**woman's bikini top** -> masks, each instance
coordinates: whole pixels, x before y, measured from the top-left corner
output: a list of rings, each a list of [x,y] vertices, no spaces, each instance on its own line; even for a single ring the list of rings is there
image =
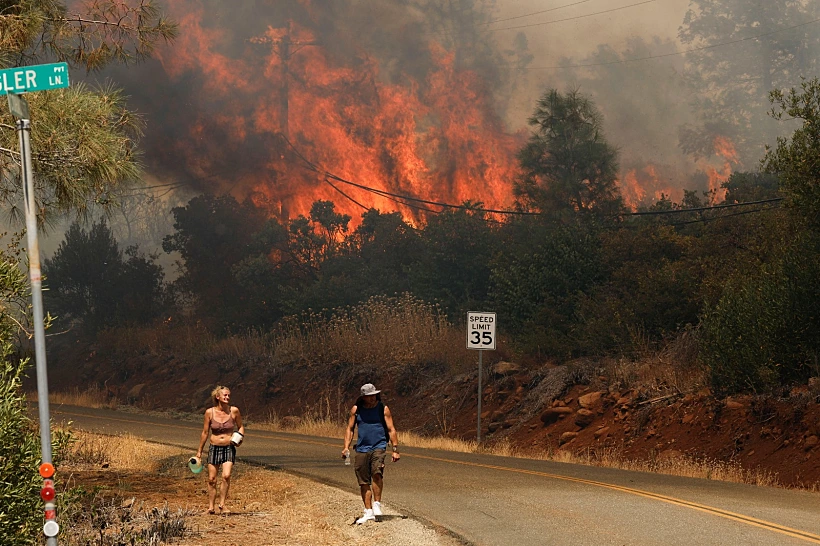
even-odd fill
[[[211,433],[214,435],[230,434],[233,433],[235,426],[235,422],[232,416],[229,413],[228,419],[223,422],[217,422],[213,416],[210,423]]]

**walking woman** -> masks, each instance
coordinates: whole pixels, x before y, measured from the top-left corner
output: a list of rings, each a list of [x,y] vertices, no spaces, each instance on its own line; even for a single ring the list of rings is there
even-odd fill
[[[230,389],[223,386],[217,386],[211,394],[214,405],[205,411],[203,428],[197,458],[201,459],[206,440],[210,439],[207,462],[208,468],[209,514],[215,514],[215,503],[217,492],[216,483],[219,466],[222,466],[222,477],[223,481],[220,490],[218,509],[219,513],[228,514],[229,510],[224,507],[228,496],[232,468],[235,461],[236,446],[241,444],[245,432],[239,408],[230,405]],[[238,438],[233,434],[238,431]]]

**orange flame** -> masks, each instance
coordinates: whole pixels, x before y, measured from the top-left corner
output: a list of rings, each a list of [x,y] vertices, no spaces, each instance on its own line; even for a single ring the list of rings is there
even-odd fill
[[[722,187],[722,184],[727,181],[732,173],[732,165],[738,163],[738,155],[733,142],[728,137],[720,136],[716,136],[713,141],[715,155],[723,159],[723,164],[719,169],[713,165],[707,164],[703,167],[708,178],[709,190],[712,196],[711,201],[712,204],[720,203],[725,200],[727,189]]]
[[[457,68],[454,54],[433,41],[428,45],[434,66],[421,81],[404,73],[398,82],[381,76],[379,62],[362,50],[351,66],[340,66],[327,45],[316,39],[312,29],[291,24],[287,29],[270,27],[264,35],[245,38],[245,55],[229,57],[221,52],[230,40],[229,33],[203,25],[203,7],[195,0],[172,0],[170,12],[181,23],[178,41],[158,54],[167,77],[174,82],[201,81],[197,96],[205,104],[189,128],[182,159],[186,168],[197,176],[210,178],[213,184],[252,196],[256,203],[268,207],[273,215],[288,216],[307,213],[315,199],[334,200],[337,210],[358,218],[364,207],[400,211],[417,219],[421,214],[415,206],[334,181],[335,189],[307,167],[278,135],[285,132],[295,148],[314,164],[343,178],[381,191],[444,202],[483,201],[488,208],[510,207],[512,199],[511,185],[517,174],[516,152],[524,142],[524,135],[507,132],[494,108],[493,97],[477,73]],[[236,160],[215,136],[227,136],[233,148],[253,147],[257,164],[241,169],[240,180],[219,172],[225,164]],[[285,41],[290,45],[289,55],[282,54]],[[310,2],[300,0],[310,10]],[[204,110],[219,110],[219,115]]]
[[[661,168],[651,163],[640,169],[634,168],[627,171],[622,180],[618,182],[626,205],[635,212],[642,205],[648,205],[665,197],[674,201],[682,199],[683,193],[681,189],[672,187],[667,183],[663,182],[658,170]],[[668,180],[672,177],[664,177]]]

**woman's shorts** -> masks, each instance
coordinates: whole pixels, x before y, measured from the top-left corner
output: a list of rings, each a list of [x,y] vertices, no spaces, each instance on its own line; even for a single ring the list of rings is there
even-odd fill
[[[384,471],[386,450],[376,450],[374,451],[362,453],[356,451],[355,456],[354,467],[359,485],[370,485],[372,480],[372,476],[376,474],[383,476]]]
[[[211,465],[218,466],[226,462],[235,463],[236,448],[232,445],[219,446],[211,445],[209,447],[208,458],[207,462]]]

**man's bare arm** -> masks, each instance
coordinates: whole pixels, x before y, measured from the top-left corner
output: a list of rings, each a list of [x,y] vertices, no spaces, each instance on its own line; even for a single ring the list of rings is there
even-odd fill
[[[395,428],[391,412],[386,405],[384,408],[384,415],[385,423],[387,426],[389,438],[391,443],[393,447],[392,458],[394,462],[398,460],[400,456],[398,449],[398,440],[396,428]]]
[[[345,431],[345,435],[344,444],[342,452],[342,457],[344,457],[346,451],[349,451],[350,447],[353,437],[353,432],[355,428],[356,421],[355,421],[357,409],[357,405],[353,405],[351,409],[349,417],[347,426]]]

